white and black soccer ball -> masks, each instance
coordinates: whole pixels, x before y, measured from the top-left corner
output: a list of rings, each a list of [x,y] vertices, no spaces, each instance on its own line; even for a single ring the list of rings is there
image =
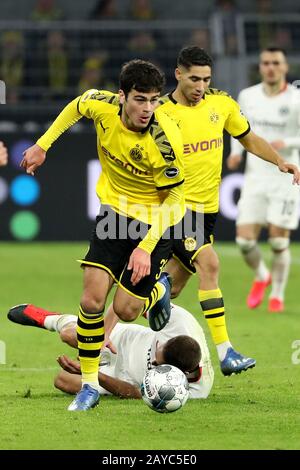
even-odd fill
[[[162,413],[173,412],[181,408],[187,401],[189,394],[189,387],[187,379],[184,373],[176,367],[167,364],[163,364],[149,370],[145,375],[142,383],[141,390],[143,401],[153,410]]]

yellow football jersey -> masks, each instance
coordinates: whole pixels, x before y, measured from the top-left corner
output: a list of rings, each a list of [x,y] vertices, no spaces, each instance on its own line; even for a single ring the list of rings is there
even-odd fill
[[[211,88],[206,91],[202,100],[195,106],[191,107],[182,105],[175,101],[171,94],[162,98],[160,109],[176,121],[181,131],[183,140],[183,154],[185,177],[185,199],[188,207],[199,212],[217,212],[219,207],[219,189],[221,178],[223,151],[223,131],[225,130],[234,137],[240,138],[248,133],[250,129],[247,119],[242,115],[238,103],[225,92]]]
[[[141,220],[150,224],[155,211],[155,206],[160,206],[159,190],[172,188],[183,183],[184,177],[182,153],[182,139],[180,131],[176,123],[163,112],[158,110],[153,116],[147,128],[140,132],[133,132],[125,127],[120,118],[120,109],[119,96],[105,91],[89,90],[80,97],[77,108],[81,114],[94,120],[97,134],[97,146],[102,172],[97,184],[96,190],[101,202],[111,205],[119,212]]]

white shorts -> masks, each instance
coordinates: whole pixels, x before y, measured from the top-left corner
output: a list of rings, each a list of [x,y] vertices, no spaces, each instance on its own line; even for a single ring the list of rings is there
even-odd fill
[[[292,176],[283,174],[275,177],[258,178],[252,175],[246,176],[240,199],[238,203],[238,213],[236,225],[255,224],[265,225],[270,224],[289,230],[293,230],[298,227],[299,219],[299,190],[299,186],[292,184]]]

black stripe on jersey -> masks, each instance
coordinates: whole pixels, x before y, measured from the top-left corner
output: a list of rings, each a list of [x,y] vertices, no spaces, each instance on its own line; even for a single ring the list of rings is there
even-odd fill
[[[236,139],[240,139],[247,135],[250,132],[251,128],[249,123],[247,120],[248,123],[248,127],[246,131],[241,134],[237,136],[232,136]]]
[[[81,97],[79,97],[77,103],[77,110],[79,113],[80,115],[81,113],[79,109],[79,105]]]
[[[226,92],[222,90],[213,88],[207,88],[209,89],[205,90],[205,94],[210,95],[210,94],[215,95],[219,95],[226,96],[230,97],[230,95]]]
[[[174,151],[164,131],[156,119],[154,119],[152,124],[149,130],[150,134],[154,140],[164,159],[168,162],[173,162],[176,158]]]
[[[179,182],[175,183],[172,183],[174,184],[158,187],[155,188],[158,190],[160,190],[171,189],[182,184],[184,181],[184,179]]]

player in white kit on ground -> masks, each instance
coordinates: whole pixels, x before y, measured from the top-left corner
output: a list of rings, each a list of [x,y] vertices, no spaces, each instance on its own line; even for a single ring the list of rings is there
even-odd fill
[[[170,320],[162,330],[156,332],[149,328],[135,324],[124,324],[118,323],[114,326],[109,338],[109,348],[104,348],[101,352],[101,371],[99,375],[100,394],[105,395],[111,394],[128,398],[141,398],[140,388],[145,373],[154,366],[165,363],[175,365],[186,373],[189,383],[189,398],[207,398],[213,385],[214,373],[204,333],[200,325],[190,312],[179,306],[172,304]],[[57,331],[64,342],[75,348],[77,344],[76,327],[77,317],[73,315],[63,315],[31,305],[25,304],[11,308],[7,317],[15,323],[42,328],[51,331]],[[80,364],[70,359],[66,356],[60,356],[59,363],[65,370],[61,371],[55,379],[55,386],[64,392],[75,394],[81,389]],[[112,321],[107,322],[115,324],[113,310],[109,308],[106,317],[112,316]],[[110,330],[109,326],[106,330]]]
[[[262,303],[266,287],[272,283],[268,306],[269,312],[279,312],[284,310],[284,293],[288,277],[290,264],[290,254],[289,247],[291,230],[297,229],[299,217],[299,186],[292,184],[292,176],[279,172],[277,168],[250,154],[247,155],[245,178],[238,206],[236,241],[246,262],[255,273],[255,278],[247,299],[248,308],[255,308]],[[285,52],[279,48],[271,47],[262,51],[260,57],[260,71],[262,82],[241,91],[238,100],[241,108],[247,116],[254,132],[263,137],[290,163],[299,164],[300,134],[300,91],[292,85],[286,82],[288,67]],[[268,227],[268,241],[273,253],[272,266],[270,272],[264,262],[257,244],[263,225]],[[233,170],[238,167],[242,159],[243,148],[236,139],[232,139],[231,146],[231,153],[228,158],[227,163],[229,169]]]

